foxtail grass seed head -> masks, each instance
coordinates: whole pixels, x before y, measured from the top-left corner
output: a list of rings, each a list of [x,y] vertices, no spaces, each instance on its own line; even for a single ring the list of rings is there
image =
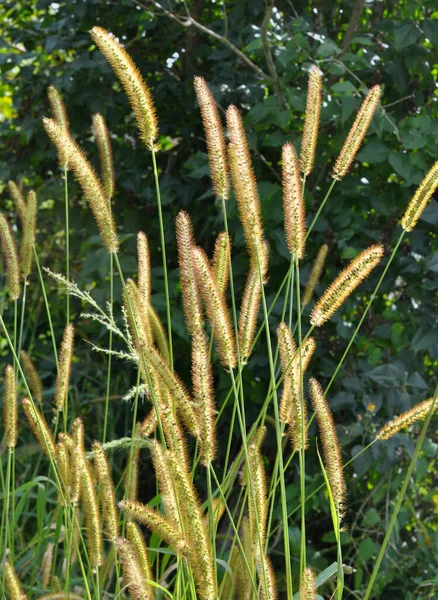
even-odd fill
[[[340,513],[343,512],[345,493],[345,485],[341,452],[337,434],[331,411],[322,389],[320,385],[316,379],[311,378],[309,382],[310,394],[313,407],[316,417],[324,454],[324,460],[333,499],[336,506]]]
[[[7,219],[3,213],[0,213],[0,240],[3,254],[5,258],[7,273],[7,280],[9,291],[9,295],[12,302],[19,299],[21,295],[20,274],[20,265],[15,241]]]
[[[129,590],[130,596],[133,600],[149,600],[150,597],[147,584],[145,582],[133,548],[131,543],[127,540],[119,538],[116,543],[117,554],[119,555],[122,565],[125,584]]]
[[[420,184],[407,208],[405,213],[401,221],[401,226],[405,231],[410,232],[414,229],[426,206],[432,196],[438,187],[438,160],[429,171]]]
[[[370,90],[361,107],[345,141],[338,158],[337,159],[332,174],[333,179],[340,180],[346,175],[358,151],[367,131],[380,100],[381,92],[380,86],[376,85]]]
[[[41,566],[42,578],[42,585],[43,589],[48,589],[51,577],[53,559],[54,543],[49,543],[45,552],[44,553]]]
[[[116,228],[111,209],[103,185],[81,149],[65,131],[52,119],[44,118],[43,124],[47,133],[54,144],[64,153],[69,165],[74,172],[81,186],[83,192],[90,206],[99,229],[101,237],[108,252],[113,253],[117,253],[119,246],[119,241],[117,235]]]
[[[225,296],[228,287],[230,270],[231,242],[229,235],[225,232],[221,232],[216,239],[212,265],[217,288],[219,292],[222,296]]]
[[[302,188],[298,157],[295,148],[290,142],[283,146],[282,153],[282,162],[283,206],[285,221],[285,230],[286,240],[289,251],[295,258],[302,259],[305,254],[305,247],[306,225],[305,207]]]
[[[333,282],[316,303],[312,312],[310,321],[313,326],[320,326],[330,319],[331,317],[345,301],[346,299],[372,271],[380,261],[384,254],[384,247],[380,245],[374,245],[363,251],[339,274]]]
[[[55,444],[52,433],[43,415],[28,398],[23,398],[22,403],[23,409],[28,420],[30,426],[42,449],[49,458],[55,456]]]
[[[260,554],[257,558],[257,566],[260,582],[260,600],[276,600],[278,596],[276,585],[275,572],[269,557],[265,554],[262,561]]]
[[[54,398],[54,403],[57,413],[62,412],[64,409],[68,393],[73,355],[74,343],[74,325],[71,323],[65,328],[59,356],[59,365]]]
[[[139,449],[132,453],[129,453],[125,470],[125,498],[129,500],[136,500],[138,496],[139,472],[140,451]],[[137,424],[134,430],[134,437],[139,437],[141,424]]]
[[[309,566],[303,569],[301,577],[299,593],[299,600],[316,600],[317,596],[316,591],[317,590],[316,583],[316,575],[314,571]]]
[[[24,223],[26,218],[26,203],[23,194],[19,188],[14,181],[10,180],[8,183],[8,187],[10,195],[13,201],[18,215],[22,223]]]
[[[28,353],[22,350],[20,353],[20,361],[34,400],[41,404],[43,397],[43,386],[41,380],[34,364]]]
[[[159,352],[165,361],[170,367],[170,354],[167,336],[166,332],[159,316],[151,304],[149,304],[148,311],[149,323],[152,340]]]
[[[251,266],[246,282],[241,303],[238,327],[240,357],[243,363],[247,362],[251,354],[255,336],[257,321],[262,295],[262,283],[260,279],[260,274],[264,285],[267,278],[269,258],[269,246],[267,242],[263,242],[262,249],[260,256],[260,273],[257,265]]]
[[[56,445],[55,456],[55,460],[58,468],[62,489],[62,494],[60,490],[58,497],[58,502],[62,505],[68,501],[66,500],[71,500],[71,491],[72,477],[70,456],[69,441],[67,441],[67,436],[63,433],[58,433],[58,441]]]
[[[119,524],[118,511],[116,502],[114,486],[109,463],[103,447],[99,442],[95,441],[93,445],[93,459],[96,479],[99,485],[102,508],[106,528],[106,532],[109,538],[114,541],[119,535]]]
[[[98,113],[93,116],[93,127],[99,153],[101,169],[101,174],[103,185],[108,199],[110,202],[114,195],[115,186],[115,182],[113,161],[112,150],[109,132],[105,120],[102,115]]]
[[[237,108],[231,104],[226,113],[227,126],[230,139],[229,149],[229,160],[232,180],[249,254],[253,265],[257,265],[257,247],[260,251],[263,240],[263,235],[260,202],[256,182],[241,115]]]
[[[27,600],[27,597],[22,590],[21,584],[17,576],[13,567],[9,561],[5,561],[4,566],[4,578],[6,590],[10,596],[10,600]]]
[[[203,326],[203,316],[200,296],[197,285],[194,261],[192,250],[195,244],[190,216],[185,211],[181,211],[176,218],[176,233],[178,252],[178,259],[180,274],[180,278],[183,300],[184,312],[187,326],[191,335],[193,335],[198,331],[202,330]]]
[[[72,428],[72,444],[70,449],[71,463],[71,501],[74,505],[78,504],[81,494],[82,480],[83,458],[85,454],[84,437],[84,425],[82,419],[78,417],[73,421]]]
[[[121,83],[128,97],[137,121],[137,125],[140,131],[140,137],[149,149],[154,149],[154,143],[158,135],[158,125],[155,108],[153,103],[152,96],[148,87],[130,56],[117,40],[103,28],[95,26],[91,31],[91,36],[96,44],[107,59]]]
[[[95,570],[103,564],[102,546],[103,546],[101,517],[96,488],[96,481],[93,472],[84,452],[79,452],[81,464],[81,489],[80,498],[85,518],[85,522],[87,537],[87,549],[91,567]]]
[[[152,340],[148,317],[148,313],[143,311],[142,309],[139,291],[135,282],[131,279],[127,279],[125,285],[123,292],[124,305],[130,332],[133,340],[135,341],[136,346],[143,343],[144,341],[151,345]]]
[[[153,407],[148,414],[141,424],[139,432],[141,436],[148,438],[152,436],[153,432],[156,430],[158,423],[158,418],[157,413],[154,407]]]
[[[217,343],[218,354],[222,364],[226,368],[235,368],[237,360],[234,335],[228,310],[224,298],[219,292],[217,288],[214,276],[207,257],[204,251],[196,246],[193,250],[193,256],[195,265],[197,280],[206,308],[207,314],[213,329],[213,334]]]
[[[302,304],[303,306],[307,304],[311,301],[315,288],[318,283],[322,273],[328,252],[328,245],[324,244],[320,248],[314,261],[309,275],[305,290],[303,295]]]
[[[37,198],[35,193],[32,189],[28,194],[26,201],[26,218],[23,227],[23,232],[20,251],[20,260],[22,276],[26,278],[30,275],[34,257],[34,248],[36,233],[37,202]]]
[[[207,335],[202,330],[192,338],[192,377],[194,398],[199,408],[200,435],[201,459],[203,464],[207,465],[214,459],[216,452],[216,441],[215,420],[216,414],[213,389],[213,379],[209,345]]]
[[[312,172],[313,168],[319,128],[322,99],[322,95],[321,91],[322,85],[322,81],[320,71],[315,65],[311,70],[309,76],[305,120],[301,145],[301,150],[300,165],[302,173],[306,176]]]
[[[138,275],[138,287],[140,299],[140,304],[143,310],[147,311],[151,301],[151,273],[150,256],[148,240],[146,234],[141,231],[137,235],[137,253]]]
[[[168,459],[169,452],[158,441],[152,440],[150,447],[150,451],[153,465],[157,479],[166,518],[170,522],[177,526],[179,521],[179,511],[177,498],[175,492],[173,479],[169,468]]]
[[[251,529],[251,536],[258,553],[262,551],[260,544],[263,548],[266,538],[266,531],[268,512],[266,481],[266,475],[262,456],[259,448],[257,444],[251,444],[248,449],[248,479],[247,483],[249,491],[248,507],[249,511],[249,521]]]
[[[58,125],[69,135],[69,121],[67,111],[62,96],[54,86],[50,86],[48,89],[48,96],[54,118]],[[61,148],[58,148],[58,156],[61,167],[62,166],[68,167],[68,162],[66,157]]]
[[[82,596],[79,595],[71,592],[66,592],[68,593],[58,591],[58,592],[51,593],[40,596],[39,596],[38,600],[83,600]],[[52,576],[52,580],[54,579]]]
[[[126,523],[127,538],[133,550],[141,575],[143,581],[147,588],[148,600],[153,600],[156,596],[154,587],[147,583],[154,580],[152,570],[149,559],[148,550],[142,533],[137,524],[133,522]]]
[[[224,199],[228,199],[230,190],[227,159],[227,153],[222,122],[214,99],[205,81],[202,77],[194,77],[194,83],[195,91],[200,108],[204,127],[208,152],[212,182],[214,191],[217,197]]]
[[[398,416],[387,423],[382,427],[376,435],[376,439],[381,440],[387,440],[404,428],[416,422],[425,418],[434,406],[434,412],[438,407],[438,399],[434,404],[434,399],[430,398],[414,406],[414,407]]]
[[[16,378],[14,370],[12,366],[8,365],[5,370],[4,377],[4,420],[5,442],[6,447],[10,449],[15,448],[17,442],[18,430],[17,426],[18,420],[17,393],[16,392]]]
[[[178,458],[185,469],[189,472],[190,468],[189,456],[187,449],[187,441],[180,423],[178,412],[175,414],[175,406],[169,390],[165,385],[158,381],[158,386],[159,390],[156,395],[159,399],[159,408],[161,424],[166,442],[168,447]],[[197,407],[194,406],[194,416],[197,420],[196,426],[198,431],[197,436],[198,442],[200,439],[200,434],[199,432],[200,426]]]

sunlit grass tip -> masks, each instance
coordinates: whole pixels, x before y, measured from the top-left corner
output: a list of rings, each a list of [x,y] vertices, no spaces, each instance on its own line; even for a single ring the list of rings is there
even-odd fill
[[[6,217],[3,213],[0,213],[0,239],[3,255],[5,259],[7,275],[7,280],[9,291],[9,296],[12,302],[19,299],[21,295],[21,288],[20,279],[21,275],[18,254],[14,238],[8,221]]]
[[[438,187],[438,160],[432,167],[421,182],[408,206],[402,219],[401,220],[401,226],[405,231],[410,232],[413,230],[422,214],[428,202]]]
[[[224,296],[226,293],[229,282],[231,249],[231,243],[230,236],[225,232],[221,232],[216,239],[212,265],[218,291]]]
[[[216,415],[213,388],[213,379],[209,345],[207,336],[205,332],[200,331],[192,338],[192,372],[193,392],[194,398],[199,408],[200,438],[200,444],[202,460],[206,466],[214,459],[216,451],[216,442],[215,419]]]
[[[55,456],[55,444],[52,433],[43,415],[28,397],[22,400],[22,406],[30,426],[42,449],[47,456],[54,458]]]
[[[300,582],[299,600],[316,600],[317,596],[316,577],[314,570],[309,567],[303,569]]]
[[[4,377],[4,437],[6,447],[10,449],[15,448],[17,443],[18,429],[18,412],[17,401],[16,378],[14,368],[10,365],[8,365],[5,370]]]
[[[319,128],[322,99],[322,95],[321,91],[322,85],[322,81],[321,74],[318,67],[314,66],[311,70],[309,76],[305,120],[301,144],[301,150],[300,165],[302,173],[307,176],[312,172],[313,168]]]
[[[74,344],[74,327],[71,322],[64,330],[63,338],[59,355],[59,366],[54,397],[54,405],[57,412],[63,412],[65,405],[70,381]]]
[[[323,244],[319,250],[313,263],[311,269],[303,296],[302,301],[303,306],[307,304],[311,301],[314,291],[320,279],[328,253],[328,244]]]
[[[26,216],[24,224],[20,250],[20,257],[21,273],[24,278],[28,277],[31,273],[34,257],[34,247],[36,235],[37,202],[37,197],[34,191],[32,189],[28,194],[26,200]]]
[[[69,123],[68,114],[61,94],[54,86],[50,86],[47,91],[50,104],[54,118],[60,127],[65,130],[66,133],[69,134]],[[68,167],[68,161],[61,147],[58,152],[59,163],[63,166]]]
[[[8,183],[8,187],[10,195],[13,201],[18,215],[22,223],[26,222],[25,221],[26,215],[26,204],[24,196],[21,190],[14,181],[10,180]]]
[[[106,194],[109,201],[113,198],[115,189],[115,181],[113,160],[110,136],[105,120],[101,114],[98,113],[93,116],[93,127],[100,158],[101,172],[101,176]]]
[[[119,536],[119,518],[115,495],[114,486],[109,463],[103,447],[99,442],[95,441],[93,445],[93,458],[95,474],[99,487],[103,514],[106,527],[106,532],[110,540],[115,541]]]
[[[148,600],[152,597],[149,592],[149,587],[145,581],[134,551],[132,544],[128,540],[119,538],[116,543],[117,552],[121,560],[125,582],[130,594],[131,600]]]
[[[43,386],[39,375],[34,363],[29,355],[26,351],[22,350],[20,353],[20,360],[26,379],[31,391],[33,399],[40,403],[42,402],[43,396]]]
[[[300,259],[304,258],[305,252],[306,220],[305,209],[298,158],[295,148],[291,143],[287,143],[283,146],[282,153],[282,174],[283,196],[284,223],[286,240],[289,251],[293,257]]]
[[[27,595],[22,591],[21,583],[14,569],[9,560],[6,560],[4,564],[4,579],[6,590],[9,594],[11,600],[27,600]]]
[[[394,418],[383,426],[376,435],[376,439],[381,440],[387,440],[404,428],[416,422],[425,418],[431,410],[433,406],[435,411],[438,407],[438,400],[435,402],[433,397],[416,405],[409,410]]]
[[[132,548],[138,564],[143,582],[147,586],[146,588],[148,595],[148,600],[153,600],[155,597],[155,588],[147,582],[154,581],[152,569],[149,559],[148,550],[142,533],[137,524],[133,522],[129,522],[126,526],[127,538]]]

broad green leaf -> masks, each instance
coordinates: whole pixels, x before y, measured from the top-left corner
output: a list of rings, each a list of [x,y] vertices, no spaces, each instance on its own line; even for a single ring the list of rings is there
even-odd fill
[[[396,27],[394,32],[395,40],[395,46],[396,50],[400,50],[409,46],[415,43],[421,36],[421,32],[417,25],[412,21],[407,21],[400,24]]]

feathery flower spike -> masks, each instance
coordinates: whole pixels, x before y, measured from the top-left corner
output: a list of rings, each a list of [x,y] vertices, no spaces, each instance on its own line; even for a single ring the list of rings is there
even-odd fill
[[[41,566],[42,578],[42,585],[43,589],[47,589],[49,586],[51,575],[53,560],[54,543],[49,543],[45,552],[44,553]]]
[[[32,397],[39,403],[41,403],[43,398],[43,388],[41,380],[34,364],[28,353],[23,350],[20,353],[20,359],[28,384],[32,393]]]
[[[129,453],[125,470],[125,497],[129,500],[136,500],[138,494],[139,472],[140,448],[133,453]],[[141,423],[137,423],[134,430],[134,438],[138,438],[140,434]]]
[[[334,502],[342,516],[344,506],[345,488],[341,451],[335,426],[330,408],[320,385],[316,379],[311,378],[309,382],[310,393],[313,407],[315,412],[324,453],[324,460],[332,495]]]
[[[438,409],[438,400],[434,403],[434,399],[430,398],[414,406],[414,407],[398,416],[387,423],[382,427],[376,435],[376,439],[383,440],[387,440],[402,429],[417,421],[425,418],[434,404],[434,410]]]
[[[23,195],[21,191],[14,181],[10,180],[8,183],[8,189],[14,203],[16,210],[21,221],[24,224],[26,217],[26,203]]]
[[[109,201],[111,200],[114,194],[115,186],[114,170],[113,161],[112,150],[109,132],[105,120],[101,114],[98,113],[93,116],[93,127],[99,152],[101,168],[101,175],[106,194]]]
[[[59,369],[57,377],[54,399],[54,404],[57,412],[63,412],[68,392],[71,372],[71,367],[73,355],[74,339],[74,327],[71,322],[65,329],[61,346],[59,358]]]
[[[256,562],[260,580],[260,600],[277,600],[277,593],[275,577],[275,572],[269,557],[265,554],[262,561],[261,556],[256,556]]]
[[[141,424],[139,431],[140,435],[147,438],[151,437],[153,433],[158,425],[158,419],[156,411],[154,407],[153,407],[148,414]]]
[[[247,476],[249,489],[252,489],[252,493],[249,492],[248,504],[249,516],[249,521],[251,529],[251,537],[256,549],[256,554],[261,551],[260,546],[264,546],[266,538],[266,531],[268,512],[265,469],[263,463],[263,459],[258,444],[251,444],[248,448],[248,471]]]
[[[372,87],[362,104],[360,109],[346,139],[333,169],[332,176],[334,180],[340,180],[345,176],[348,171],[365,136],[379,102],[381,94],[381,88],[377,85]]]
[[[63,151],[66,157],[79,182],[92,211],[100,232],[101,237],[108,252],[115,253],[118,251],[119,245],[116,229],[111,210],[103,185],[81,149],[65,131],[52,119],[44,118],[43,121],[44,128],[54,144]]]
[[[164,509],[166,519],[178,528],[179,516],[178,503],[175,492],[173,479],[169,468],[168,459],[168,450],[164,448],[157,440],[152,440],[150,447],[150,451],[153,464]]]
[[[166,332],[159,316],[151,304],[150,304],[148,308],[148,312],[150,329],[152,339],[159,352],[169,367],[170,365],[170,355],[168,341]]]
[[[422,214],[428,202],[438,187],[438,160],[428,172],[420,184],[406,210],[401,222],[401,226],[405,231],[410,232],[413,230]]]
[[[87,536],[87,549],[90,562],[92,568],[96,569],[103,564],[102,545],[103,546],[101,517],[96,489],[96,480],[87,459],[85,452],[77,450],[80,456],[79,458],[81,465],[81,484],[80,497],[85,517],[85,525]]]
[[[304,306],[310,302],[314,292],[315,288],[318,283],[322,273],[328,252],[328,245],[324,244],[320,248],[314,261],[309,275],[305,290],[303,295],[302,304]]]
[[[69,135],[69,121],[67,111],[62,96],[54,86],[50,86],[48,89],[48,96],[54,118],[58,125]],[[61,148],[58,148],[58,157],[60,165],[68,167],[68,162],[66,157]]]
[[[144,580],[143,576],[131,543],[127,540],[119,538],[116,543],[117,552],[121,560],[125,584],[129,590],[132,600],[149,600],[150,597],[148,587]]]
[[[192,250],[194,243],[193,231],[190,216],[185,211],[181,211],[176,218],[176,232],[178,252],[178,259],[183,300],[184,312],[187,326],[191,335],[193,335],[198,331],[202,330],[203,326],[203,317],[201,301],[196,280],[196,276]]]
[[[107,59],[123,86],[128,97],[135,115],[138,127],[140,131],[140,137],[149,149],[154,149],[154,143],[158,135],[158,126],[155,109],[150,91],[130,56],[118,41],[103,28],[95,26],[91,31],[91,36],[96,44]]]
[[[283,146],[282,153],[282,162],[283,206],[285,222],[285,233],[287,245],[290,253],[296,258],[300,259],[304,258],[305,250],[306,220],[305,211],[298,157],[294,147],[291,143],[287,143]]]
[[[31,271],[34,257],[34,247],[36,232],[37,202],[37,198],[35,193],[32,189],[28,194],[26,201],[26,216],[23,228],[23,232],[20,253],[20,260],[22,275],[24,278],[28,277]]]
[[[311,70],[309,76],[305,120],[304,127],[302,136],[300,164],[301,170],[304,175],[309,175],[313,169],[319,127],[322,99],[321,88],[322,86],[321,75],[318,67],[314,66]]]
[[[58,493],[58,502],[62,505],[69,500],[71,501],[71,490],[72,478],[69,447],[70,441],[64,433],[59,433],[55,451],[55,459],[58,469],[62,486],[62,493]]]
[[[316,600],[316,575],[314,571],[310,567],[306,567],[302,573],[300,584],[299,596],[299,600]]]
[[[140,230],[137,235],[137,254],[138,276],[138,287],[140,299],[140,304],[143,311],[147,313],[151,300],[151,277],[150,256],[148,240],[146,234]]]
[[[312,325],[316,326],[320,326],[330,319],[347,298],[371,272],[377,266],[384,254],[384,247],[380,245],[374,245],[363,251],[340,273],[316,303],[313,309],[310,320]]]
[[[14,370],[12,366],[8,365],[5,370],[4,377],[4,421],[5,441],[6,447],[10,449],[15,448],[17,441],[18,428],[17,430],[18,413],[16,387],[16,379]]]
[[[253,266],[258,264],[257,257],[257,247],[259,254],[263,241],[263,235],[260,203],[255,176],[253,169],[241,115],[237,108],[232,105],[227,109],[226,116],[228,130],[231,143],[228,145],[230,167],[233,185],[250,258]]]
[[[186,470],[190,471],[190,466],[185,435],[179,421],[178,417],[175,413],[174,403],[169,389],[158,381],[159,390],[158,394],[159,400],[159,407],[161,423],[168,448],[176,455]],[[197,426],[199,430],[199,419],[197,419]],[[198,417],[197,412],[195,417]],[[199,432],[197,438],[199,439]]]
[[[201,112],[205,133],[208,152],[212,182],[215,193],[218,198],[224,199],[228,199],[230,190],[227,159],[227,154],[224,136],[223,127],[215,101],[212,94],[203,78],[195,76],[194,81],[194,86]]]
[[[41,596],[39,596],[38,600],[83,600],[83,597],[77,594],[70,592],[66,593],[64,592],[55,592],[53,593],[48,594]],[[53,576],[52,579],[53,581]]]
[[[216,340],[219,358],[224,367],[233,369],[236,365],[236,354],[234,334],[231,324],[229,313],[223,296],[219,293],[211,267],[205,252],[200,247],[193,247],[193,253],[198,285],[201,291],[209,319],[213,329],[213,334]]]
[[[7,273],[7,279],[9,290],[9,294],[11,301],[14,301],[21,297],[20,272],[20,267],[16,245],[12,232],[7,219],[3,213],[0,213],[0,240],[3,254],[5,258]]]
[[[5,561],[4,568],[4,573],[5,583],[6,589],[9,594],[11,600],[27,600],[26,594],[22,591],[21,584],[12,566],[9,561]]]
[[[155,597],[155,588],[153,586],[148,584],[148,581],[153,581],[153,575],[151,566],[149,561],[148,550],[144,540],[143,534],[137,524],[133,522],[130,522],[126,524],[127,538],[132,548],[139,567],[142,579],[147,588],[148,600],[153,600]]]
[[[78,417],[73,421],[72,428],[72,436],[71,434],[72,443],[70,448],[71,464],[71,502],[76,506],[79,502],[81,493],[82,481],[82,470],[83,456],[85,455],[84,438],[84,427],[82,419]]]
[[[109,463],[103,447],[99,442],[95,441],[93,445],[93,458],[96,478],[99,485],[103,514],[106,527],[106,532],[109,538],[114,541],[119,535],[119,520],[114,487]]]
[[[193,392],[194,398],[199,407],[200,441],[201,455],[203,464],[207,465],[215,458],[216,449],[215,416],[216,415],[213,388],[213,379],[209,345],[206,333],[200,330],[192,339],[192,372]]]
[[[143,311],[141,303],[140,294],[136,284],[132,279],[127,279],[123,293],[124,306],[130,331],[132,338],[135,342],[136,346],[141,343],[141,340],[145,340],[148,344],[152,344],[152,340],[148,316],[148,311]]]
[[[48,457],[55,457],[55,444],[52,433],[44,417],[40,412],[28,398],[24,398],[22,401],[22,405],[30,426],[42,449]]]
[[[218,290],[223,296],[225,296],[229,281],[231,248],[231,243],[229,235],[225,232],[221,232],[216,239],[212,265],[215,279]]]

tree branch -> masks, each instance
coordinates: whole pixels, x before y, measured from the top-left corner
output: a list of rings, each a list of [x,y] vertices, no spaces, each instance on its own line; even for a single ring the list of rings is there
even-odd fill
[[[265,60],[272,80],[272,84],[279,101],[280,107],[285,109],[285,101],[280,82],[273,58],[268,37],[268,29],[273,10],[273,2],[267,3],[265,15],[261,27],[261,33],[263,44]]]
[[[341,47],[344,52],[348,47],[355,33],[364,5],[364,0],[356,0],[353,6],[352,11],[348,25],[346,31],[342,40]]]

